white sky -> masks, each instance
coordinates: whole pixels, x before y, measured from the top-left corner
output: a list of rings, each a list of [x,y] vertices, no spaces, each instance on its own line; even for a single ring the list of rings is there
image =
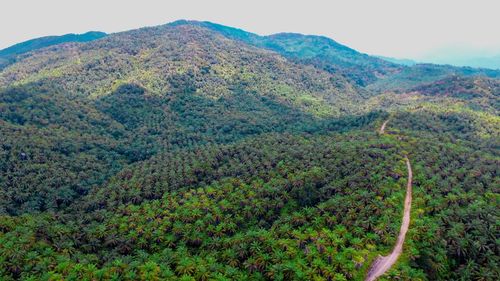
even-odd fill
[[[324,35],[365,53],[416,59],[422,59],[442,50],[457,50],[483,55],[500,54],[500,0],[308,0],[303,1],[259,0],[240,1],[236,0],[143,0],[137,1],[119,0],[2,0],[0,4],[0,49],[22,41],[42,36],[85,32],[91,30],[110,32],[122,31],[147,26],[163,24],[179,19],[205,20],[240,28],[263,35],[281,32],[296,32],[310,34]]]

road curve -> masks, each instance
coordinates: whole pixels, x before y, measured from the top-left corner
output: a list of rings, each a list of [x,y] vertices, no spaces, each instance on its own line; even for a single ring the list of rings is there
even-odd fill
[[[406,194],[404,204],[404,210],[402,222],[396,244],[394,248],[391,253],[387,256],[378,256],[371,266],[370,270],[369,270],[365,281],[371,281],[375,280],[382,275],[388,270],[392,267],[402,253],[402,249],[405,239],[406,234],[408,230],[410,222],[410,216],[412,196],[412,182],[413,174],[410,162],[407,156],[405,156],[406,166],[407,164],[408,176]],[[379,131],[382,133],[384,133],[385,126],[387,122],[386,120]]]

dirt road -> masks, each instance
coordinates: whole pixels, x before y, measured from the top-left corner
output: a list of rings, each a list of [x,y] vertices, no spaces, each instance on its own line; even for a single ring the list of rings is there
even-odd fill
[[[387,256],[380,256],[375,260],[370,269],[365,280],[367,281],[371,281],[375,280],[382,275],[394,265],[401,253],[406,234],[408,230],[410,222],[410,216],[412,196],[412,179],[413,175],[411,165],[409,159],[405,156],[408,173],[407,186],[405,199],[404,204],[404,210],[402,222],[396,244],[392,252]],[[386,120],[380,129],[380,133],[383,133],[387,122]]]
[[[385,129],[386,125],[387,124],[389,120],[386,120],[382,125],[379,131],[380,134],[384,134],[385,133]]]

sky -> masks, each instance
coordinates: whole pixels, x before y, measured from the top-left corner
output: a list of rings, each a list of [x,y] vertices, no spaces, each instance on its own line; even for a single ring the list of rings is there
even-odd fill
[[[50,35],[60,35],[68,33],[81,33],[91,30],[108,32],[109,33],[162,24],[181,19],[205,20],[240,28],[252,32],[263,35],[281,32],[294,32],[327,36],[338,42],[365,53],[400,58],[406,58],[423,61],[442,59],[447,56],[453,58],[484,57],[500,55],[500,0],[309,0],[305,1],[257,0],[246,1],[232,0],[143,0],[137,1],[119,0],[3,0],[0,4],[0,49],[33,38]]]

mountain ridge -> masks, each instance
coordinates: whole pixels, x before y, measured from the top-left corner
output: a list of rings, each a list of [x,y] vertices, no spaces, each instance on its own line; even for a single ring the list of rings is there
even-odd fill
[[[228,37],[242,41],[255,46],[261,47],[275,51],[287,57],[301,60],[330,72],[340,74],[362,86],[374,80],[380,74],[373,70],[371,65],[387,68],[387,73],[398,69],[397,65],[359,52],[324,36],[312,35],[305,35],[297,33],[280,33],[264,36],[259,35],[239,29],[213,23],[209,22],[180,20],[173,23],[173,25],[200,25],[219,32]],[[301,46],[305,39],[312,41]],[[338,64],[342,67],[329,68]],[[315,43],[321,43],[321,46],[316,46]]]
[[[16,61],[16,57],[29,52],[59,44],[71,42],[87,42],[99,39],[108,35],[103,32],[93,31],[89,31],[81,34],[76,34],[72,33],[58,36],[48,36],[36,38],[21,42],[0,50],[0,70],[8,65],[13,63]]]

